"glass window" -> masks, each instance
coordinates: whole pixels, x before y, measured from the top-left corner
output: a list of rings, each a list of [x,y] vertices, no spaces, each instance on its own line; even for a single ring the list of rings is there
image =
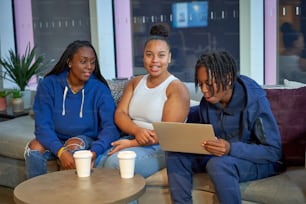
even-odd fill
[[[75,40],[91,40],[90,29],[89,6],[89,0],[68,0],[64,1],[60,0],[32,0],[33,25],[34,29],[34,41],[37,48],[37,52],[40,54],[45,54],[47,59],[55,59],[55,64],[68,44]],[[50,70],[52,66],[51,64]]]
[[[137,75],[146,73],[143,67],[143,54],[144,44],[149,35],[149,30],[152,25],[159,22],[166,23],[170,26],[169,40],[171,45],[172,59],[169,69],[170,72],[179,78],[184,81],[194,81],[194,66],[198,57],[205,52],[213,50],[227,50],[236,58],[239,68],[239,0],[229,0],[186,1],[168,1],[158,0],[154,1],[140,0],[131,0],[132,16],[133,61],[134,63],[134,75]]]
[[[304,40],[306,36],[306,1],[300,0],[279,0],[279,12],[278,31],[279,35],[278,66],[278,84],[284,84],[285,80],[294,81],[299,82],[306,83],[306,55],[305,44]]]

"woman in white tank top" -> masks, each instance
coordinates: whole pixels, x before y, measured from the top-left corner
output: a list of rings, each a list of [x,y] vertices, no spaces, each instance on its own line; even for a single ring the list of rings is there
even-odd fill
[[[190,99],[188,90],[182,82],[168,72],[168,66],[171,61],[171,56],[170,47],[167,39],[168,35],[168,31],[164,24],[158,24],[151,27],[150,37],[145,44],[144,57],[144,66],[148,74],[131,79],[125,89],[121,99],[117,107],[115,114],[115,121],[117,125],[126,135],[119,140],[112,143],[113,148],[109,152],[107,157],[100,159],[99,166],[110,168],[115,168],[119,169],[119,165],[117,157],[118,151],[123,150],[133,150],[137,155],[135,163],[135,173],[147,177],[165,167],[165,162],[164,153],[159,146],[157,138],[152,126],[152,122],[161,121],[184,122],[187,117],[189,110],[189,103]]]

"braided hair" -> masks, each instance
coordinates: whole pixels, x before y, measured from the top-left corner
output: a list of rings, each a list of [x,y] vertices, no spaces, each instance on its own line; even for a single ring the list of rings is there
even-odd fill
[[[238,74],[236,63],[234,59],[230,54],[225,51],[214,51],[216,52],[211,52],[201,55],[197,61],[195,67],[195,85],[197,89],[199,82],[197,78],[199,68],[204,67],[206,68],[207,76],[208,76],[208,80],[210,83],[215,82],[217,86],[217,92],[219,92],[221,88],[224,92],[227,88],[229,85],[231,89],[234,83],[234,82],[237,78]],[[211,86],[210,90],[214,95],[214,91],[212,87]]]
[[[76,40],[69,44],[62,55],[61,56],[59,60],[54,67],[50,72],[46,74],[46,76],[53,75],[57,75],[69,69],[67,62],[67,61],[72,59],[75,53],[82,47],[88,47],[92,49],[96,57],[95,64],[95,68],[93,72],[93,73],[96,77],[99,80],[103,83],[108,87],[110,87],[109,86],[106,80],[102,75],[100,71],[99,61],[98,60],[96,52],[92,44],[88,41],[86,41]]]

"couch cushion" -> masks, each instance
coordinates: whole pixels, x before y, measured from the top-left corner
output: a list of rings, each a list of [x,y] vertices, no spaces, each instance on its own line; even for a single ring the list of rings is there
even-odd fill
[[[1,132],[0,137],[0,155],[13,158],[20,159],[24,160],[24,152],[27,142],[34,138],[34,120],[29,116],[24,116],[13,119],[2,122],[0,122],[0,128]]]
[[[214,192],[214,188],[212,183],[208,176],[208,174],[204,173],[198,173],[193,176],[193,189],[202,190],[204,190],[210,192]],[[146,185],[149,186],[168,187],[168,180],[166,168],[165,168],[161,170],[147,178],[146,179]]]
[[[290,167],[286,172],[279,175],[274,176],[259,180],[241,183],[240,186],[241,191],[243,200],[250,201],[258,203],[276,203],[280,204],[297,203],[305,203],[306,187],[306,182],[302,178],[306,178],[306,171],[303,167],[299,168]],[[215,192],[213,184],[209,178],[208,174],[204,173],[198,173],[193,175],[193,190],[204,191],[208,192],[213,193]],[[168,188],[167,174],[166,169],[163,169],[158,172],[147,178],[146,181],[147,188],[154,187]]]
[[[258,203],[269,203],[286,204],[291,203],[298,204],[302,204],[306,203],[305,197],[306,193],[305,191],[306,187],[306,183],[304,179],[300,179],[306,177],[306,170],[302,167],[300,168],[293,168],[289,169],[285,172],[279,175],[271,177],[250,182],[242,183],[240,184],[242,195],[242,199],[250,201],[254,201]]]
[[[304,165],[305,159],[306,137],[306,86],[301,88],[291,89],[265,89],[267,93],[267,96],[270,102],[271,108],[274,114],[281,132],[282,144],[284,156],[285,161],[287,165]]]

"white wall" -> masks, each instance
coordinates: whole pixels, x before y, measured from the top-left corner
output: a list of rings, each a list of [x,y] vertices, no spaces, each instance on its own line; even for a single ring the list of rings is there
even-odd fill
[[[264,0],[240,0],[239,4],[240,6],[240,73],[248,76],[252,78],[260,84],[264,84],[264,5]]]
[[[116,77],[116,73],[115,54],[114,32],[113,25],[113,17],[112,0],[90,0],[89,3],[90,9],[91,35],[92,43],[96,50],[99,59],[101,71],[103,75],[106,79],[112,79]]]
[[[5,59],[8,55],[8,50],[11,49],[15,50],[14,32],[13,21],[12,1],[10,0],[1,0],[0,3],[0,53],[0,57]],[[0,79],[0,88],[10,88],[17,85],[15,85],[7,80],[4,80]]]

